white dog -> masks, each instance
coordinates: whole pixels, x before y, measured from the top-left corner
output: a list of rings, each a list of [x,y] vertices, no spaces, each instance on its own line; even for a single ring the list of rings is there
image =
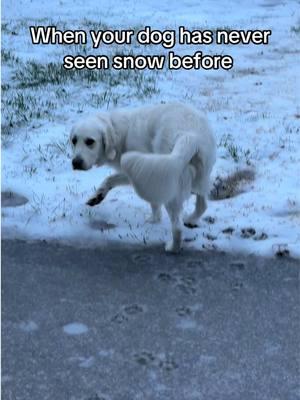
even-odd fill
[[[93,166],[107,164],[117,169],[118,173],[112,175],[105,179],[95,194],[86,204],[93,206],[102,201],[110,190],[117,186],[131,183],[140,197],[150,203],[152,208],[152,222],[160,222],[161,214],[161,205],[165,206],[172,225],[172,240],[166,244],[166,251],[177,252],[181,246],[181,237],[182,225],[181,214],[184,202],[192,193],[196,193],[196,204],[194,212],[186,218],[185,224],[190,227],[195,227],[199,218],[207,207],[206,200],[209,188],[209,179],[212,168],[215,162],[216,147],[213,135],[205,117],[196,110],[183,104],[173,103],[144,107],[131,110],[120,110],[104,113],[100,113],[79,122],[72,128],[71,137],[74,154],[72,162],[74,169],[87,170]]]

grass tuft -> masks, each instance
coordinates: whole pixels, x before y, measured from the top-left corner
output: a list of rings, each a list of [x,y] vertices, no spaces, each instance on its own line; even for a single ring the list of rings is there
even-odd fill
[[[11,50],[1,49],[1,59],[2,63],[11,65],[12,64],[16,64],[20,63],[20,60]]]
[[[300,24],[296,25],[298,26],[292,26],[291,28],[291,32],[298,34],[300,34]]]
[[[220,141],[219,146],[225,148],[227,152],[227,155],[232,158],[235,163],[237,163],[240,161],[245,160],[248,166],[249,165],[251,164],[250,157],[251,154],[249,149],[243,149],[234,144],[233,137],[229,134],[227,134],[222,137]]]
[[[135,70],[123,70],[117,71],[112,69],[106,70],[96,69],[98,70],[90,70],[86,69],[80,70],[67,70],[59,63],[49,62],[51,63],[44,64],[34,61],[29,61],[13,73],[12,78],[16,81],[19,88],[31,88],[44,86],[49,84],[54,85],[58,85],[65,84],[69,82],[73,82],[82,83],[83,81],[90,83],[102,82],[111,87],[117,86],[122,84],[126,84],[136,88],[137,95],[144,97],[149,97],[159,92],[156,86],[156,76],[153,74],[146,74],[141,71]]]
[[[29,123],[32,119],[39,119],[49,115],[50,110],[56,109],[56,104],[49,100],[43,100],[39,97],[30,95],[23,92],[16,92],[11,95],[10,96],[10,92],[5,92],[5,97],[3,92],[2,103],[2,124],[1,126],[3,135],[7,135],[11,133],[13,129],[18,127],[25,123]]]

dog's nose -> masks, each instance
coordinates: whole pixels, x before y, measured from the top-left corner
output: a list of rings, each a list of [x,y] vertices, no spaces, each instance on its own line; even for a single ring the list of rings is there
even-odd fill
[[[75,157],[72,161],[72,163],[73,169],[82,170],[83,168],[83,160],[79,157]]]

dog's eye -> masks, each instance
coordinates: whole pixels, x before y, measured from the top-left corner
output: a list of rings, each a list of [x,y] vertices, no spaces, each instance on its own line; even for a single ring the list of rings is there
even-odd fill
[[[95,141],[94,139],[88,138],[85,140],[85,144],[90,147],[94,145]]]
[[[72,144],[75,146],[77,142],[77,138],[75,137],[73,137],[72,140]]]

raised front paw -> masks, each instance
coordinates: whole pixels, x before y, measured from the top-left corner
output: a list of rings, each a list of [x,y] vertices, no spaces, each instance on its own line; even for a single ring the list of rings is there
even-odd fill
[[[188,222],[184,222],[184,224],[187,228],[194,229],[199,227],[196,223]]]
[[[106,196],[102,193],[97,193],[96,195],[89,199],[86,203],[86,204],[90,206],[94,206],[101,203],[105,197]]]

